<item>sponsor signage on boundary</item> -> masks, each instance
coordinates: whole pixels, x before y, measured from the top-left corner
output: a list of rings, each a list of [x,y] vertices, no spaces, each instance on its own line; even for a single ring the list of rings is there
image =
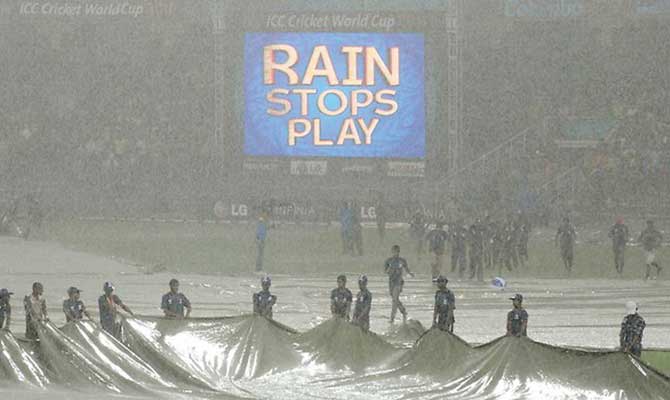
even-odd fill
[[[291,175],[301,175],[322,176],[326,175],[327,171],[327,161],[312,161],[296,160],[292,160],[290,164],[290,171]]]
[[[393,177],[425,177],[425,162],[396,161],[389,161],[388,166],[387,175]]]
[[[585,14],[584,0],[503,0],[504,10],[505,17],[523,17],[546,18],[575,17],[582,16]]]
[[[636,0],[635,11],[636,9],[637,14],[642,15],[667,14],[670,15],[670,0]]]

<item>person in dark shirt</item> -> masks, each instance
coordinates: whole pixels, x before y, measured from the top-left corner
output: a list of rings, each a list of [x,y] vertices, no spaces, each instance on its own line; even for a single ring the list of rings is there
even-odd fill
[[[608,237],[612,239],[614,258],[615,269],[619,274],[623,274],[624,264],[624,253],[626,245],[629,239],[629,232],[627,227],[624,223],[622,217],[618,217],[614,225],[609,229]]]
[[[352,215],[352,235],[353,251],[352,255],[364,256],[363,243],[363,238],[361,220],[361,210],[357,202],[353,202],[352,205],[353,210]]]
[[[163,310],[165,317],[170,318],[179,319],[188,318],[192,310],[191,304],[188,298],[183,293],[179,292],[179,281],[176,279],[171,279],[169,283],[170,291],[163,295],[161,302],[161,309]],[[184,314],[184,310],[186,310],[186,314]]]
[[[447,287],[448,279],[442,275],[437,278],[438,290],[435,295],[435,300],[433,318],[433,326],[441,330],[453,333],[455,318],[454,320],[455,299],[454,295]]]
[[[426,234],[426,224],[424,219],[423,212],[417,211],[412,218],[410,222],[410,226],[409,230],[410,236],[416,244],[416,250],[417,258],[420,259],[423,252],[424,241]]]
[[[339,211],[339,215],[341,230],[341,237],[343,249],[343,254],[353,254],[353,212],[350,201],[344,201]]]
[[[384,196],[380,194],[375,205],[375,217],[379,239],[380,239],[380,242],[383,242],[385,237],[386,221],[387,220]]]
[[[527,336],[527,332],[528,312],[522,307],[523,297],[521,294],[517,294],[513,297],[509,299],[513,301],[513,310],[508,313],[507,318],[507,335],[516,337]]]
[[[350,313],[353,296],[350,290],[346,288],[346,275],[339,275],[337,279],[337,285],[339,286],[331,291],[331,314],[335,317],[343,318],[349,321],[350,317]]]
[[[626,303],[626,310],[627,314],[622,321],[620,333],[620,345],[621,351],[640,357],[642,352],[642,340],[643,334],[646,324],[643,318],[638,313],[638,308],[635,302],[630,301]]]
[[[443,228],[445,223],[438,221],[435,228],[429,232],[426,238],[429,244],[429,250],[434,256],[434,260],[431,264],[431,271],[432,279],[435,281],[442,271],[443,260],[445,251],[446,243],[448,236],[447,232]]]
[[[459,220],[449,228],[449,239],[451,242],[451,267],[452,274],[458,268],[459,277],[462,279],[466,269],[466,253],[467,251],[466,246],[468,233],[467,229],[464,225],[463,220]]]
[[[656,229],[652,220],[648,220],[646,229],[642,231],[638,240],[642,245],[646,258],[646,270],[645,279],[649,279],[651,276],[651,268],[652,266],[656,268],[657,276],[659,278],[662,268],[656,259],[656,249],[659,248],[662,242],[662,234]]]
[[[469,250],[470,272],[469,279],[473,279],[476,277],[478,281],[483,282],[483,272],[484,264],[483,266],[485,228],[482,224],[479,218],[470,227],[468,232]]]
[[[574,257],[574,250],[576,239],[576,233],[574,227],[571,225],[568,217],[564,217],[563,222],[557,231],[556,238],[556,242],[560,247],[561,257],[568,274],[572,272]]]
[[[63,301],[63,311],[66,318],[66,322],[81,321],[85,315],[88,319],[92,319],[91,318],[83,302],[80,298],[80,290],[75,287],[70,287],[67,292],[69,298]]]
[[[9,330],[11,323],[11,308],[10,299],[14,292],[10,292],[5,287],[0,290],[0,329],[5,330]]]
[[[272,319],[273,315],[272,307],[276,304],[277,297],[270,293],[271,280],[270,276],[264,276],[261,280],[261,284],[262,290],[259,292],[254,294],[252,299],[253,301],[253,310],[255,314],[271,319]]]
[[[516,223],[517,245],[517,252],[520,264],[523,268],[528,259],[528,244],[532,227],[530,220],[525,212],[519,211]]]
[[[40,322],[48,322],[49,320],[47,313],[47,307],[46,302],[43,296],[44,291],[43,286],[40,282],[34,282],[32,286],[32,293],[24,297],[24,303],[26,319],[26,330],[25,335],[27,339],[35,340],[40,338],[39,337],[36,324]]]
[[[356,300],[352,319],[352,323],[360,327],[365,332],[369,331],[371,305],[372,303],[372,293],[367,289],[368,279],[366,275],[361,275],[358,281],[360,290],[356,297]]]
[[[113,336],[120,340],[121,338],[121,324],[117,321],[118,307],[119,307],[129,314],[134,315],[133,313],[114,292],[114,285],[110,282],[105,282],[103,286],[104,294],[99,297],[98,301],[101,327],[104,330]]]
[[[258,272],[263,270],[264,250],[267,237],[267,232],[268,228],[267,221],[267,217],[265,213],[262,213],[259,217],[256,227],[256,232],[255,237],[257,249],[257,253],[255,270]]]
[[[501,274],[503,264],[509,272],[518,267],[517,246],[517,234],[514,222],[508,219],[503,224],[500,229],[500,245],[501,243],[500,254],[501,261],[500,263],[499,274]]]
[[[408,264],[406,260],[400,256],[400,247],[397,245],[392,245],[392,256],[385,261],[384,266],[384,271],[389,277],[389,289],[392,300],[392,307],[390,319],[390,323],[394,323],[395,317],[398,310],[399,310],[403,316],[403,322],[406,322],[407,316],[407,312],[399,297],[403,289],[404,284],[403,273],[405,272],[414,277],[413,273],[409,269]]]

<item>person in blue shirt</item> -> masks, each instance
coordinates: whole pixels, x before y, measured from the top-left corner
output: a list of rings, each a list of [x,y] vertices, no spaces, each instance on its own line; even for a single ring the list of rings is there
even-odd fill
[[[258,220],[256,228],[256,240],[257,250],[256,267],[256,271],[258,272],[263,270],[263,257],[264,253],[265,241],[267,237],[267,223],[265,215],[261,215]]]
[[[360,292],[357,295],[352,319],[352,323],[358,326],[360,326],[363,331],[367,332],[369,331],[370,315],[372,300],[372,293],[367,289],[368,279],[366,275],[361,275],[358,280]]]
[[[404,258],[400,257],[400,247],[397,245],[392,245],[392,256],[384,262],[384,271],[389,277],[389,290],[392,300],[392,307],[390,319],[390,323],[394,323],[395,317],[398,310],[400,311],[403,317],[403,322],[406,322],[407,318],[407,313],[405,308],[399,298],[404,286],[403,274],[406,273],[413,277],[414,275],[409,269],[407,261]]]
[[[133,313],[114,292],[115,288],[111,282],[105,282],[103,286],[104,294],[99,297],[98,302],[99,307],[100,323],[103,330],[120,340],[121,338],[121,325],[117,320],[117,316],[119,313],[118,308],[122,309],[130,315],[134,315]]]
[[[350,321],[350,313],[353,297],[351,291],[346,286],[346,282],[347,280],[345,275],[339,275],[337,278],[337,287],[331,291],[331,314],[335,317],[343,318]]]
[[[507,320],[507,336],[523,337],[527,336],[527,332],[528,312],[522,307],[523,297],[521,294],[517,294],[513,297],[509,299],[513,301],[513,309],[508,313]]]
[[[63,311],[66,318],[66,322],[81,321],[85,315],[88,319],[92,319],[91,318],[83,302],[80,298],[80,289],[74,287],[70,287],[67,292],[69,298],[63,301]]]
[[[353,254],[353,225],[354,219],[353,210],[350,202],[344,201],[340,210],[339,216],[341,229],[341,237],[343,249],[343,254]]]
[[[447,287],[448,279],[440,274],[436,280],[438,286],[438,290],[435,295],[435,300],[433,318],[433,326],[443,331],[453,333],[454,323],[455,296]]]
[[[11,323],[11,309],[10,298],[13,292],[9,292],[5,287],[0,290],[0,329],[9,330]]]
[[[161,302],[161,308],[163,311],[166,318],[181,319],[189,317],[192,310],[191,304],[188,298],[183,293],[179,292],[179,281],[176,279],[171,279],[169,283],[170,291],[163,295]],[[187,313],[184,313],[185,309]]]
[[[253,310],[255,314],[271,319],[272,319],[273,315],[272,308],[276,304],[277,298],[276,296],[270,293],[271,280],[270,276],[266,276],[261,279],[261,283],[262,289],[260,292],[254,294],[252,299],[253,301]]]

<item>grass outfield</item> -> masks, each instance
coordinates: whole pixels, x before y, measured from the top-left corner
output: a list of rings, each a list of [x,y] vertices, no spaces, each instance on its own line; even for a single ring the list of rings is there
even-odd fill
[[[104,256],[112,256],[150,266],[161,264],[172,272],[235,275],[248,274],[254,270],[256,251],[254,239],[255,224],[222,224],[93,221],[67,220],[49,222],[36,233],[35,239],[55,240],[68,248]],[[406,228],[388,229],[384,244],[379,241],[374,227],[364,228],[364,246],[366,253],[362,258],[343,255],[338,226],[306,226],[282,224],[269,230],[265,251],[265,269],[268,273],[335,275],[341,272],[378,274],[382,272],[382,262],[390,254],[389,247],[395,243],[400,243],[402,255],[408,259],[411,269],[418,274],[429,274],[430,257],[426,255],[419,260],[413,250]],[[527,276],[542,278],[558,278],[566,276],[557,249],[549,238],[553,237],[553,230],[534,232],[529,248],[530,260],[526,268],[502,274],[506,277]],[[613,265],[611,247],[605,244],[583,243],[577,246],[573,278],[617,278]],[[629,247],[627,251],[624,279],[640,279],[643,275],[644,259],[640,247]],[[660,260],[670,260],[670,251],[666,246],[657,253]],[[486,270],[485,277],[497,275],[497,271]],[[450,262],[448,253],[445,261]],[[607,243],[605,236],[601,242]]]
[[[666,375],[670,377],[670,351],[656,350],[649,351],[643,351],[642,355],[642,359]]]

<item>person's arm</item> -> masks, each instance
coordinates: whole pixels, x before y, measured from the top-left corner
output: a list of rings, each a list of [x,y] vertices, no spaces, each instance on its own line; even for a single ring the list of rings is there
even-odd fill
[[[48,317],[46,301],[45,299],[41,299],[41,306],[42,316],[42,320],[46,322],[49,322],[49,317]]]
[[[0,327],[6,330],[10,330],[11,320],[11,306],[8,301],[7,304],[5,321],[5,323],[4,327]]]
[[[252,297],[253,313],[256,314],[260,314],[259,306],[257,301],[257,297],[255,293],[251,295],[253,296]]]
[[[66,317],[66,321],[74,319],[70,309],[67,306],[67,301],[66,299],[63,303],[63,307],[62,308],[64,313]]]
[[[507,316],[506,335],[508,336],[512,336],[512,332],[511,313],[513,312],[509,312]]]
[[[371,292],[368,296],[368,298],[364,308],[363,309],[361,313],[361,315],[369,315],[369,314],[371,310],[372,299],[372,295]]]
[[[621,325],[619,337],[620,337],[620,349],[625,352],[627,351],[626,346],[624,339],[625,335],[625,318]]]
[[[113,299],[114,302],[118,305],[126,312],[132,316],[134,316],[134,314],[130,309],[130,308],[126,306],[118,296],[114,296]]]
[[[438,302],[437,298],[438,298],[437,292],[435,296],[433,318],[432,325],[435,326],[437,325],[438,307]]]
[[[403,267],[407,273],[408,274],[412,277],[414,277],[414,275],[410,270],[408,266],[407,260],[403,259]]]
[[[184,298],[184,307],[185,305],[187,312],[186,310],[185,318],[189,318],[192,311],[192,306],[189,300],[185,295]]]
[[[87,309],[83,303],[82,304],[82,312],[88,319],[92,321],[93,320],[91,316],[88,312]]]
[[[524,313],[522,318],[521,325],[521,336],[527,336],[527,329],[528,317],[527,313]]]
[[[350,320],[350,314],[352,303],[352,296],[350,292],[347,299],[346,310],[346,319],[349,320]]]
[[[335,305],[336,303],[335,296],[336,298],[335,291],[332,291],[331,294],[331,305],[330,310],[331,308],[331,314],[334,315],[336,314],[336,310]]]

